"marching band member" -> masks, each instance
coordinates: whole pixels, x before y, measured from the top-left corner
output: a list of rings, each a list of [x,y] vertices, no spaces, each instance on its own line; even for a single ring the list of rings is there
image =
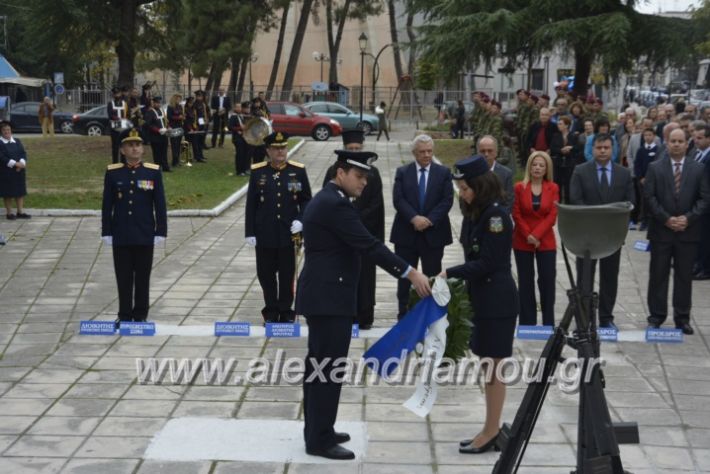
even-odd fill
[[[162,167],[163,171],[167,172],[171,171],[167,161],[168,138],[165,135],[167,131],[167,121],[161,107],[161,103],[162,97],[156,96],[151,99],[152,106],[145,112],[145,132],[149,140],[153,154],[153,161]]]
[[[184,128],[185,115],[181,102],[183,97],[179,94],[174,94],[171,98],[167,108],[168,128],[173,129]],[[172,154],[172,166],[176,167],[180,166],[180,153],[182,138],[181,136],[172,136],[169,138]]]
[[[113,99],[107,103],[107,111],[110,122],[110,135],[111,143],[112,163],[119,163],[119,152],[122,121],[128,119],[128,103],[124,100],[122,91],[117,87],[113,87],[111,91],[113,95]],[[121,157],[121,162],[125,162],[125,158]]]

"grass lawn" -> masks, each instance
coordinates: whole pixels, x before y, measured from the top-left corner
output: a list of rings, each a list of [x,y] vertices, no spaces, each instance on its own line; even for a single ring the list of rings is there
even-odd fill
[[[98,137],[74,136],[49,139],[38,137],[22,138],[28,157],[27,187],[26,207],[38,209],[100,209],[102,196],[103,180],[106,167],[110,162],[110,137]],[[248,178],[235,176],[234,163],[234,148],[228,136],[223,147],[204,151],[208,163],[194,163],[191,168],[182,166],[169,173],[163,173],[168,209],[202,209],[214,207],[247,182]],[[149,145],[145,145],[145,161],[152,162],[152,155]],[[293,147],[299,139],[289,140],[289,147]]]

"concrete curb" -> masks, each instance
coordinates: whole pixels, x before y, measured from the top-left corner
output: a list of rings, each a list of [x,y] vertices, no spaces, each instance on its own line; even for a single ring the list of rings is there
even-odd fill
[[[217,217],[234,204],[246,194],[249,184],[245,184],[226,199],[211,209],[189,209],[168,211],[168,217]],[[101,217],[101,210],[65,209],[28,209],[27,211],[34,216],[51,217]],[[288,153],[289,160],[304,144],[305,140],[301,139]]]

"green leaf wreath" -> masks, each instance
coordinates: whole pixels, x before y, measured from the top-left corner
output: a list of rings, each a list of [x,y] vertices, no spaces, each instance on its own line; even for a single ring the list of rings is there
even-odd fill
[[[447,317],[449,325],[446,331],[447,339],[444,357],[450,358],[457,361],[464,357],[469,347],[472,324],[471,320],[473,315],[465,282],[463,280],[451,278],[446,280],[451,293],[451,298],[448,305]],[[413,289],[410,293],[409,307],[412,308],[421,299]]]

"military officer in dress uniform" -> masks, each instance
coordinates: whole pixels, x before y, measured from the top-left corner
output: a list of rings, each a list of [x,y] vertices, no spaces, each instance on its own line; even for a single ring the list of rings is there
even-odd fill
[[[304,238],[306,243],[305,264],[298,281],[296,310],[307,318],[309,332],[304,377],[304,433],[306,452],[311,455],[340,460],[353,459],[355,454],[339,445],[350,440],[348,433],[336,433],[334,429],[342,384],[336,378],[348,354],[353,320],[357,312],[357,283],[359,279],[361,255],[366,255],[379,266],[397,278],[408,278],[420,295],[424,296],[430,293],[428,279],[387,248],[383,243],[368,232],[350,199],[360,196],[366,184],[370,164],[377,157],[376,153],[335,150],[338,156],[334,178],[310,202],[303,216]],[[313,377],[316,366],[325,379],[320,376]]]
[[[385,216],[382,181],[379,171],[374,165],[370,165],[370,170],[367,176],[367,183],[360,196],[352,200],[353,205],[359,212],[365,228],[380,241],[384,241],[385,235]],[[361,266],[360,279],[358,283],[358,308],[355,320],[361,329],[369,329],[373,326],[376,288],[376,264],[367,257],[363,256]],[[364,132],[360,130],[344,131],[342,135],[344,149],[350,151],[362,151],[365,137]],[[323,184],[324,188],[334,177],[337,164],[333,165],[327,172]]]
[[[122,90],[117,87],[112,88],[113,99],[107,105],[107,111],[110,122],[110,133],[112,157],[112,163],[118,163],[120,157],[121,161],[125,163],[125,159],[119,156],[120,140],[122,121],[128,118],[128,103],[124,99]]]
[[[295,271],[295,259],[294,234],[301,234],[303,212],[311,197],[311,189],[304,165],[287,159],[288,134],[276,132],[267,136],[264,140],[269,158],[268,161],[252,165],[247,195],[245,223],[245,235],[247,244],[256,248],[257,276],[263,291],[265,303],[262,313],[265,322],[293,322],[296,316],[292,308],[293,300],[293,286]]]
[[[164,241],[167,235],[167,211],[161,172],[159,165],[141,162],[144,151],[139,131],[135,127],[122,133],[121,151],[126,158],[126,164],[120,163],[109,165],[105,175],[102,210],[102,239],[106,245],[113,245],[114,268],[117,282],[119,298],[118,324],[122,321],[145,321],[148,315],[149,299],[149,285],[154,246]]]
[[[161,103],[162,97],[156,96],[151,99],[151,107],[147,109],[144,115],[145,122],[144,126],[146,136],[150,143],[153,155],[153,161],[162,167],[163,171],[167,172],[171,171],[168,162],[168,137],[166,136],[168,121],[161,107]]]

